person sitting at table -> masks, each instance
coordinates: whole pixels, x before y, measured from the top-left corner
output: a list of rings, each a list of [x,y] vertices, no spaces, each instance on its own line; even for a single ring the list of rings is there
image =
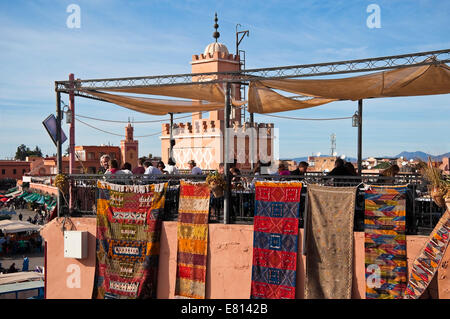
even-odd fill
[[[290,175],[304,175],[307,171],[309,164],[307,162],[303,161],[301,161],[298,165],[296,169],[290,172]]]
[[[241,173],[239,169],[235,167],[231,167],[233,168],[230,168],[230,172],[232,176],[233,176],[231,181],[232,183],[232,184],[236,185],[241,182],[241,177],[239,176]]]
[[[395,182],[395,176],[399,173],[400,169],[398,165],[394,164],[388,168],[381,172],[380,177],[383,177],[377,180],[377,183],[386,184],[394,184]]]
[[[15,263],[12,263],[8,270],[8,273],[13,273],[18,272],[18,270],[15,266]]]
[[[119,171],[119,166],[117,160],[114,159],[110,161],[110,165],[109,169],[106,170],[105,175],[109,175],[116,174],[117,171]]]
[[[278,170],[278,174],[281,175],[290,175],[290,171],[287,169],[285,164],[281,163],[282,164],[279,164]]]
[[[196,166],[196,162],[193,160],[190,160],[188,163],[190,171],[191,170],[190,174],[193,175],[202,175],[203,173],[200,167]]]

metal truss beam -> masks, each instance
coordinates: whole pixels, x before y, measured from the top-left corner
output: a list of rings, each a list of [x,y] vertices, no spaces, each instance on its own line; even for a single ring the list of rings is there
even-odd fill
[[[296,78],[318,76],[387,70],[392,69],[411,66],[416,66],[450,62],[450,49],[433,51],[374,58],[312,64],[277,67],[253,69],[242,70],[238,72],[218,72],[198,73],[152,76],[99,79],[75,80],[76,89],[86,89],[93,90],[112,89],[184,84],[198,84],[198,82],[219,83],[231,82],[246,83],[253,80],[264,79]],[[55,81],[55,90],[61,92],[67,92],[69,87],[69,81]],[[218,77],[222,78],[219,80],[211,80]]]

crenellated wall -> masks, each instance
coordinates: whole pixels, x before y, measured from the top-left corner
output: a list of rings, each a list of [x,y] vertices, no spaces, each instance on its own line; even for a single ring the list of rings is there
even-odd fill
[[[175,161],[178,168],[187,169],[189,160],[194,159],[198,166],[203,169],[217,169],[220,163],[223,162],[223,132],[224,122],[220,120],[198,119],[191,122],[186,122],[174,123],[173,137],[176,143],[173,149]],[[250,157],[252,153],[255,157],[255,162],[260,158],[259,155],[263,153],[268,157],[272,156],[272,144],[274,129],[274,123],[254,123],[253,151],[250,146],[251,130],[251,124],[248,122],[242,124],[234,120],[231,132],[233,143],[230,148],[229,158],[238,160],[238,167],[241,169],[250,169]],[[161,147],[162,151],[162,161],[166,163],[169,157],[170,139],[170,124],[164,123],[162,126]],[[259,151],[259,146],[268,148],[266,153]],[[262,139],[266,139],[263,144]]]

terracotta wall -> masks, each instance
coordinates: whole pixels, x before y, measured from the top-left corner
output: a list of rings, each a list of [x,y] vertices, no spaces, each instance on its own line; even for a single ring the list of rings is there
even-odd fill
[[[206,298],[223,299],[248,299],[250,294],[252,259],[253,233],[253,225],[234,225],[210,224],[208,249]],[[77,298],[75,299],[91,298],[95,268],[95,218],[74,218],[66,220],[65,229],[82,230],[88,231],[88,258],[81,260],[64,258],[64,248],[62,228],[63,218],[57,218],[47,225],[41,232],[47,243],[47,273],[46,296],[50,299]],[[176,239],[177,229],[177,222],[164,222],[162,226],[157,298],[173,298],[175,284],[177,243]],[[354,268],[353,299],[365,298],[364,245],[364,233],[356,232],[354,236]],[[450,251],[447,251],[444,261],[429,292],[435,298],[450,298],[450,280],[447,276],[446,267],[450,258]],[[297,269],[297,298],[302,299],[304,295],[305,257],[300,254],[303,236],[302,229],[299,235],[299,255]],[[427,236],[407,236],[408,265],[412,262],[426,241]]]

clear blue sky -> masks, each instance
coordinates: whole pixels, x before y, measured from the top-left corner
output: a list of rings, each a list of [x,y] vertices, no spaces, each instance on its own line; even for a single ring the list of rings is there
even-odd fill
[[[33,149],[37,144],[47,155],[57,152],[41,122],[49,115],[55,112],[54,80],[67,80],[69,72],[82,79],[170,74],[190,72],[191,55],[201,53],[212,40],[214,12],[218,12],[220,39],[234,54],[236,24],[241,24],[240,30],[250,30],[250,37],[245,38],[240,47],[246,51],[247,68],[254,68],[313,63],[384,56],[450,48],[450,2],[438,0],[330,1],[202,1],[198,0],[174,1],[93,1],[32,1],[0,1],[0,133],[0,158],[13,157],[18,145],[23,143]],[[393,156],[402,151],[422,151],[437,155],[450,151],[450,141],[448,130],[450,115],[450,94],[434,96],[376,99],[364,101],[363,156]],[[356,158],[357,132],[349,120],[320,122],[310,121],[290,121],[255,115],[255,121],[272,122],[280,129],[280,157],[285,158],[330,152],[330,134],[337,134],[336,152]],[[161,118],[131,111],[111,104],[76,98],[76,112],[81,115],[126,121],[130,117],[137,121]],[[282,113],[278,115],[310,118],[351,116],[357,108],[357,102],[336,102],[316,108]],[[76,145],[120,144],[121,137],[101,133],[76,121]],[[160,154],[160,141],[158,137],[139,138],[140,155]],[[72,3],[81,6],[81,28],[67,28],[66,21],[69,15],[65,9]],[[381,28],[368,28],[366,21],[369,15],[365,8],[373,2],[380,7]],[[135,124],[135,135],[147,135],[161,130],[160,124]],[[84,120],[88,123],[108,131],[124,134],[124,125]],[[68,135],[68,126],[64,123],[63,129]],[[68,103],[67,95],[63,94],[63,102]]]

